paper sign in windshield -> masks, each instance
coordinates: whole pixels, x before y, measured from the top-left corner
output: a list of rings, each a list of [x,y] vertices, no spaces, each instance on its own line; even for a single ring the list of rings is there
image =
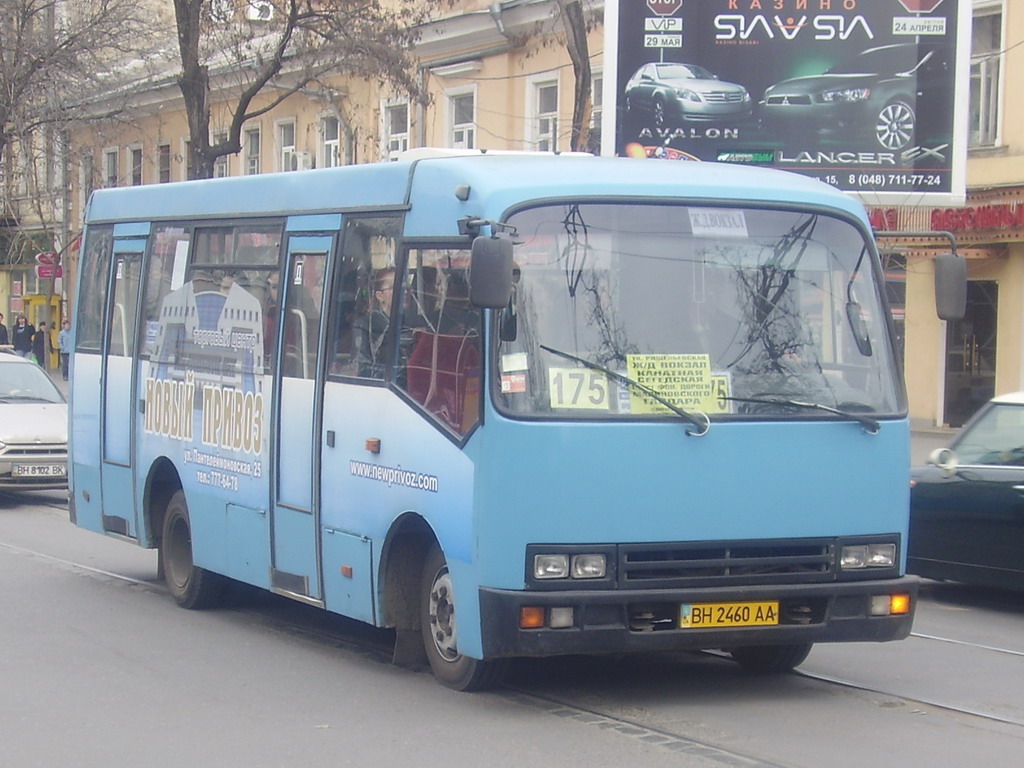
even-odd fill
[[[728,396],[728,376],[712,373],[709,354],[648,354],[644,355],[627,355],[628,374],[630,378],[650,389],[677,407],[687,410],[695,410],[707,413],[721,413],[727,410],[726,401],[721,398]],[[630,396],[630,409],[633,414],[659,414],[671,412],[667,407],[633,386]]]

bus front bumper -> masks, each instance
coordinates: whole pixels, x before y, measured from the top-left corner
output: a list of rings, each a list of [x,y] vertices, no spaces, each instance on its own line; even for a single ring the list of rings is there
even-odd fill
[[[480,600],[484,657],[489,658],[611,652],[641,652],[827,642],[879,642],[902,639],[910,634],[918,590],[918,578],[907,576],[896,579],[792,585],[676,590],[589,590],[533,592],[480,588]],[[756,626],[685,627],[679,616],[695,607],[722,606],[737,605],[777,605],[777,624]],[[522,615],[530,616],[544,625],[531,628],[520,627]],[[885,604],[900,605],[901,613],[885,612]]]

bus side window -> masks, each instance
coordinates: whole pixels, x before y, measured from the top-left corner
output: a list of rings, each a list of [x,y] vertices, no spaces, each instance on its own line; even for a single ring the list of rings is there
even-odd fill
[[[106,305],[107,287],[113,242],[113,226],[90,226],[86,236],[79,269],[82,276],[82,289],[85,294],[91,297],[89,301],[78,302],[78,314],[76,322],[76,351],[100,353],[103,333],[103,311]]]
[[[338,267],[335,271],[335,281],[329,294],[332,298],[331,316],[329,320],[330,336],[327,341],[329,375],[355,377],[379,380],[385,376],[393,349],[392,338],[393,330],[389,318],[393,295],[396,247],[402,221],[399,216],[365,218],[351,217],[345,223]]]
[[[411,397],[447,427],[461,435],[467,434],[478,421],[481,381],[480,312],[469,304],[465,266],[458,264],[460,252],[444,251],[422,251],[408,263],[419,265],[418,274],[403,282],[408,292],[399,304],[403,308],[399,362],[405,376],[397,381]]]

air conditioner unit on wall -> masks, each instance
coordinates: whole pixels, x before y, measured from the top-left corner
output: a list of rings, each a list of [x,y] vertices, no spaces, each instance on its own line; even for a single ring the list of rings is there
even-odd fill
[[[274,14],[274,5],[268,0],[247,0],[247,18],[252,21],[268,21],[272,19]]]

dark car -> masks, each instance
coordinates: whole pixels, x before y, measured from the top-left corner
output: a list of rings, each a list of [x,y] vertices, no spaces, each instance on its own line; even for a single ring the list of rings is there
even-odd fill
[[[648,63],[637,70],[627,83],[625,91],[626,114],[632,121],[643,121],[655,128],[671,127],[689,121],[705,122],[730,120],[749,116],[752,111],[752,101],[746,88],[739,84],[723,81],[702,66],[685,63]]]
[[[820,74],[784,80],[768,88],[760,105],[760,115],[763,127],[770,130],[787,131],[800,130],[818,133],[839,132],[844,136],[866,136],[883,149],[895,151],[910,146],[917,138],[924,121],[932,122],[929,131],[945,126],[950,121],[943,104],[951,105],[951,81],[949,64],[940,50],[912,44],[895,44],[868,49]]]
[[[1024,392],[992,398],[963,428],[948,446],[931,453],[928,466],[912,468],[910,535],[908,545],[908,571],[922,576],[1003,588],[1024,589]]]

